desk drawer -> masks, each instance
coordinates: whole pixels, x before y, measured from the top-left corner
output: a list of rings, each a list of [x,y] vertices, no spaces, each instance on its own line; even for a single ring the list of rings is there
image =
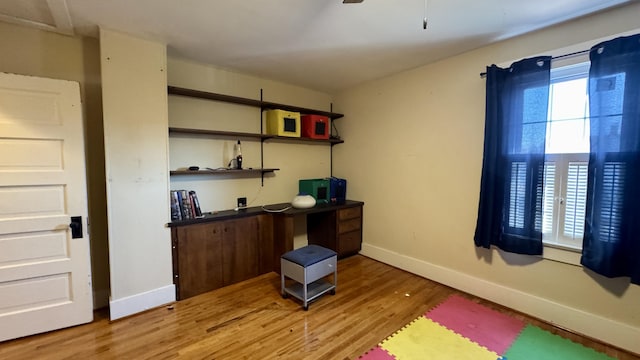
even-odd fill
[[[356,219],[352,219],[338,222],[337,226],[338,228],[338,234],[341,234],[349,232],[356,230],[359,230],[361,227],[361,219],[359,218],[354,218]]]
[[[359,252],[361,250],[362,234],[362,230],[356,230],[343,234],[339,235],[337,241],[337,252],[340,254],[351,254]]]
[[[350,208],[340,209],[338,212],[338,219],[339,221],[356,218],[360,218],[361,216],[362,207],[354,207]]]

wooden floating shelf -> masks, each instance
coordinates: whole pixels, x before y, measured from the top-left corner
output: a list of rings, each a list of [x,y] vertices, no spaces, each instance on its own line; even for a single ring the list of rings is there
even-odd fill
[[[326,144],[328,143],[332,145],[337,144],[343,143],[345,142],[341,139],[332,138],[328,139],[316,139],[300,137],[299,138],[293,137],[271,136],[265,140],[284,142],[292,142],[307,143]]]
[[[262,107],[262,101],[258,100],[251,99],[215,93],[172,86],[167,86],[168,94],[185,96],[189,97],[205,99],[209,100],[222,101],[237,104],[250,106],[257,107]]]
[[[175,133],[196,135],[217,136],[221,137],[242,138],[266,139],[274,137],[271,135],[259,134],[255,133],[237,132],[226,131],[210,130],[199,129],[179,128],[169,127],[169,133]]]
[[[341,139],[332,138],[328,139],[315,139],[299,137],[288,137],[263,134],[240,132],[236,132],[212,130],[198,129],[179,128],[169,127],[169,133],[211,136],[252,139],[269,140],[287,142],[314,143],[322,143],[339,144],[345,142]]]
[[[167,86],[168,95],[175,95],[207,100],[217,101],[259,108],[262,111],[273,109],[278,109],[310,115],[318,115],[328,117],[331,121],[344,117],[343,114],[312,109],[265,101],[262,100],[262,88],[260,92],[260,100],[246,98],[172,86]],[[267,134],[187,128],[168,127],[169,134],[194,136],[217,137],[235,139],[244,139],[260,141],[260,166],[263,166],[263,147],[265,141],[310,144],[329,145],[333,150],[333,145],[345,142],[340,138],[318,139],[299,137],[292,137],[278,136]],[[224,168],[216,169],[188,170],[182,167],[182,169],[169,171],[171,176],[187,176],[191,175],[202,176],[229,175],[260,175],[264,187],[264,174],[281,170],[276,168],[240,169],[228,169]],[[264,131],[262,123],[264,114],[260,114],[260,132]]]
[[[174,170],[170,171],[170,175],[194,175],[198,176],[203,175],[230,175],[253,174],[261,174],[268,173],[280,170],[279,168],[263,168],[261,169],[212,169],[190,170]]]
[[[167,86],[168,94],[174,95],[178,95],[196,98],[226,102],[261,108],[262,110],[275,109],[280,109],[288,111],[299,112],[303,114],[312,114],[325,116],[333,120],[344,117],[343,114],[312,109],[265,101],[257,100],[203,91],[171,86]]]

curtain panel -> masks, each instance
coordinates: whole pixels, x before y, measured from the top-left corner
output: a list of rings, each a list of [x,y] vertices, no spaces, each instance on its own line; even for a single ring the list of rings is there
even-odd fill
[[[582,265],[602,275],[609,277],[629,276],[632,283],[640,284],[640,34],[632,36],[618,38],[598,44],[590,49],[589,98],[590,124],[590,153],[588,171],[587,205],[585,231],[581,261]]]
[[[493,65],[487,68],[485,133],[483,162],[478,216],[474,240],[477,247],[489,248],[493,245],[505,251],[534,255],[542,254],[542,198],[546,127],[549,98],[550,72],[551,57],[545,56],[521,60],[504,69]]]

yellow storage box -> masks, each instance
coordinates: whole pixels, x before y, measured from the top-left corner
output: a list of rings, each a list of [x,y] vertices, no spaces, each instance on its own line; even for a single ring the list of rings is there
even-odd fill
[[[300,113],[276,109],[272,110],[267,110],[266,112],[267,134],[288,137],[301,137],[301,130]]]

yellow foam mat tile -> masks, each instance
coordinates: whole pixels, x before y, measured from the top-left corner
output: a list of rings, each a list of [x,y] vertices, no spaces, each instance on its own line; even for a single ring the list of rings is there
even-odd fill
[[[394,334],[382,342],[380,346],[399,360],[408,360],[417,359],[421,360],[444,359],[450,360],[452,359],[461,360],[465,359],[474,360],[496,360],[499,356],[495,353],[481,346],[422,316],[416,319]]]

